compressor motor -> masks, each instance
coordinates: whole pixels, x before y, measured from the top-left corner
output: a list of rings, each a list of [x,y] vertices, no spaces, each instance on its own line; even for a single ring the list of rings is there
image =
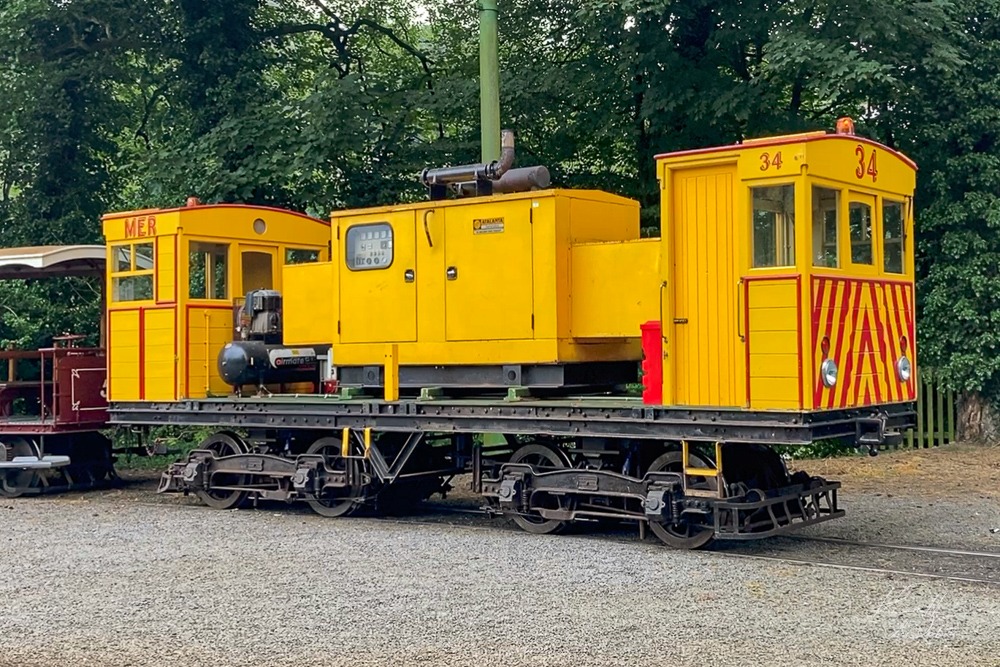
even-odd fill
[[[258,289],[247,293],[243,304],[235,306],[234,319],[235,338],[239,340],[255,340],[267,343],[280,343],[282,338],[282,316],[281,312],[282,300],[280,292],[268,289]]]
[[[219,376],[239,394],[242,386],[253,385],[263,392],[267,384],[318,383],[320,379],[321,356],[329,351],[329,346],[298,347],[287,347],[282,344],[282,332],[281,293],[275,290],[260,289],[248,292],[243,303],[234,305],[234,341],[226,344],[219,353],[217,363]]]

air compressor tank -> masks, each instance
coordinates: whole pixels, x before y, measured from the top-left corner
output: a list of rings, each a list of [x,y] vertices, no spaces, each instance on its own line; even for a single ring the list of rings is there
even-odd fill
[[[320,373],[320,354],[325,353],[326,349],[321,347],[288,347],[281,345],[268,344],[261,341],[234,341],[226,344],[220,352],[217,361],[219,374],[226,383],[237,388],[244,385],[264,386],[270,384],[289,384],[293,383],[318,382]]]

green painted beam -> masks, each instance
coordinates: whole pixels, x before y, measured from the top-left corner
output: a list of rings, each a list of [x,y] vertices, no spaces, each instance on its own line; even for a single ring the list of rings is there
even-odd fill
[[[478,0],[480,23],[480,85],[481,107],[481,146],[483,163],[500,159],[501,145],[498,47],[498,0]]]

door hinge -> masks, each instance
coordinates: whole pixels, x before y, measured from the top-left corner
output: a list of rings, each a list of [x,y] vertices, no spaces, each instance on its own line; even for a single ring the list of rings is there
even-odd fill
[[[535,317],[533,313],[531,316],[531,329],[534,330],[535,328]]]
[[[341,321],[338,321],[337,324],[337,334],[339,335],[341,332]]]
[[[339,226],[337,226],[336,231],[336,239],[339,240],[340,240],[340,230]]]

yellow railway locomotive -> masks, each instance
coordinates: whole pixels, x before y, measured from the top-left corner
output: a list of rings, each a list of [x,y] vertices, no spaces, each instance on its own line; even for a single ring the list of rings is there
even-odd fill
[[[536,169],[514,170],[511,136],[498,162],[425,170],[427,202],[334,212],[329,223],[282,211],[245,206],[201,206],[105,216],[109,271],[109,412],[114,423],[148,426],[167,423],[216,427],[217,432],[164,474],[161,490],[193,492],[213,507],[232,508],[252,497],[306,501],[320,514],[334,516],[445,491],[452,476],[471,471],[473,489],[526,530],[547,534],[579,520],[613,519],[638,522],[673,547],[695,548],[711,540],[760,538],[840,516],[836,483],[788,472],[772,447],[833,440],[877,449],[913,422],[916,395],[912,202],[916,165],[890,148],[855,135],[846,118],[837,129],[657,156],[661,196],[661,236],[640,239],[638,203],[604,192],[530,187],[544,180]],[[140,243],[153,250],[154,266],[140,271],[126,261]]]

